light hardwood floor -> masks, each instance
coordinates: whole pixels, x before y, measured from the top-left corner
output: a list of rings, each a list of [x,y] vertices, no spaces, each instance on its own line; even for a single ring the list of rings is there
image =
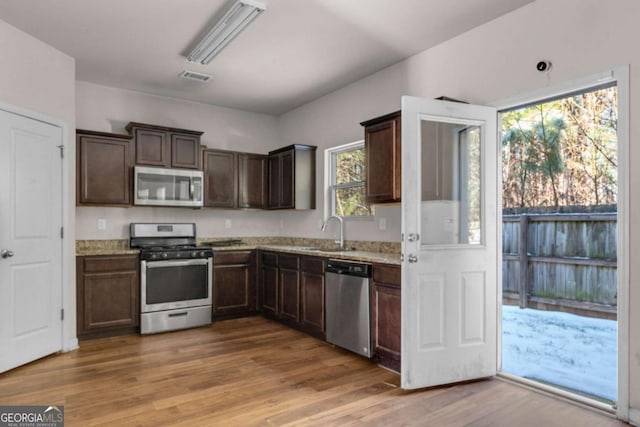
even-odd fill
[[[113,426],[149,425],[219,426],[344,425],[394,426],[399,425],[437,426],[609,426],[626,425],[605,415],[494,379],[412,392],[399,390],[399,377],[367,360],[260,317],[254,317],[215,323],[209,327],[143,337],[129,336],[82,343],[80,350],[51,356],[0,375],[0,405],[64,405],[66,426],[108,425]]]

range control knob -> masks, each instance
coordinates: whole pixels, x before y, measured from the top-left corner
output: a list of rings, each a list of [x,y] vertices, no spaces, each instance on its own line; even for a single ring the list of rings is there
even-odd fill
[[[161,254],[162,259],[163,258],[168,258],[168,253],[164,252]]]
[[[193,258],[196,258],[198,256],[198,252],[197,251],[193,251],[191,254],[192,259]]]
[[[206,253],[205,251],[201,251],[200,254],[200,255],[202,258],[206,257]]]

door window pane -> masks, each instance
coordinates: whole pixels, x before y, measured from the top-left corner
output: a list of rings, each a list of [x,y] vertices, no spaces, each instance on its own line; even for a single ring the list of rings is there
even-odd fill
[[[482,243],[481,186],[481,127],[473,125],[423,120],[421,124],[422,157],[421,164],[422,201],[421,206],[421,232],[423,244],[431,245],[446,244],[469,244],[476,245]]]

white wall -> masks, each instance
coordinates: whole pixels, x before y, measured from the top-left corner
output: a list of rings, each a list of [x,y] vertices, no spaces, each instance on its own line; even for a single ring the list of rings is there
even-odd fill
[[[63,268],[64,292],[64,306],[69,314],[64,324],[63,347],[68,348],[75,346],[75,239],[74,235],[75,201],[75,143],[74,139],[75,119],[75,63],[74,59],[0,20],[0,103],[22,110],[36,113],[66,126],[67,131],[65,143],[67,156],[64,167],[65,179],[64,183],[68,198],[68,203],[64,208],[66,227],[66,237],[64,241],[65,264]]]
[[[631,93],[630,204],[631,347],[631,383],[630,398],[633,407],[640,408],[640,333],[640,311],[633,308],[640,306],[640,258],[640,229],[635,225],[640,223],[640,198],[634,189],[640,186],[640,169],[632,166],[640,163],[640,153],[632,142],[640,136],[640,86],[633,83],[640,80],[640,51],[637,47],[640,2],[632,0],[538,0],[533,3],[349,86],[281,116],[280,127],[283,142],[304,141],[325,148],[352,141],[362,137],[358,122],[399,108],[401,94],[431,98],[444,95],[478,104],[486,104],[558,83],[601,72],[619,65],[630,64]],[[544,58],[553,61],[553,69],[549,75],[535,71],[535,64]],[[375,224],[363,225],[361,232],[374,231]],[[399,210],[389,215],[394,223],[399,221]],[[311,225],[318,214],[308,219]]]

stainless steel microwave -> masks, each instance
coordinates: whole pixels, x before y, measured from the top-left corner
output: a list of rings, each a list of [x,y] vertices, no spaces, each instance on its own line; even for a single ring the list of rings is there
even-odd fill
[[[161,168],[136,166],[134,169],[134,205],[155,206],[168,206],[199,207],[203,207],[203,172],[195,170]]]

